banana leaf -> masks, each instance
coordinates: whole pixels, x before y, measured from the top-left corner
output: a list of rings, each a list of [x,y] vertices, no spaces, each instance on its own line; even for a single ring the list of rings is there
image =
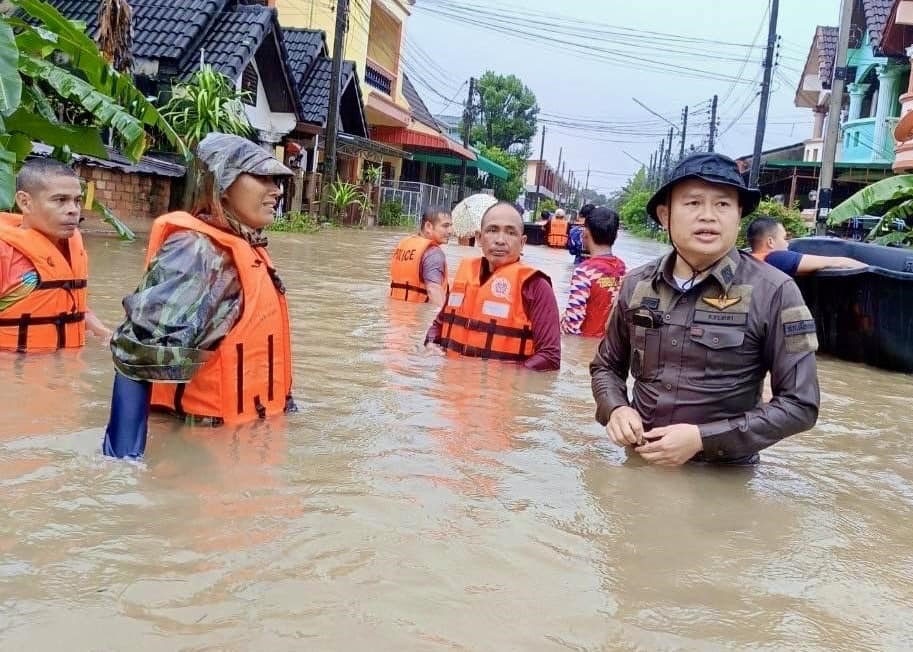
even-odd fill
[[[904,231],[897,231],[875,238],[874,243],[882,245],[892,245],[901,244],[909,242],[913,242],[913,231],[908,230]]]
[[[13,31],[7,24],[0,22],[0,115],[6,116],[16,110],[20,103],[22,88],[22,81],[18,71],[17,64],[19,55]]]
[[[131,115],[121,106],[112,101],[110,97],[96,90],[92,86],[63,69],[47,61],[23,54],[20,58],[20,67],[27,76],[41,80],[49,84],[58,94],[75,102],[92,115],[101,126],[111,126],[123,139],[125,144],[124,153],[134,161],[141,157],[146,147],[146,133],[140,121]]]
[[[106,159],[108,155],[97,128],[64,124],[48,120],[40,114],[20,109],[7,118],[7,129],[11,132],[19,132],[26,135],[33,140],[40,141],[56,147],[67,145],[72,151],[100,158]]]
[[[0,146],[0,210],[7,210],[11,208],[14,202],[15,190],[15,174],[16,154]]]
[[[881,180],[862,189],[830,211],[828,218],[829,224],[836,225],[858,216],[863,215],[881,214],[900,203],[913,198],[913,175],[900,175]]]
[[[54,7],[40,0],[14,0],[14,4],[18,5],[31,16],[41,21],[46,29],[30,28],[32,33],[27,37],[20,33],[19,46],[38,56],[49,43],[69,57],[68,64],[81,72],[95,89],[110,96],[144,123],[159,130],[186,160],[190,158],[190,152],[181,138],[157,109],[136,87],[130,76],[118,73],[100,53],[96,43],[88,37],[78,23],[69,20]]]
[[[125,241],[131,241],[135,240],[135,233],[114,214],[110,209],[93,197],[88,208],[100,214],[101,219],[114,228],[119,238]]]

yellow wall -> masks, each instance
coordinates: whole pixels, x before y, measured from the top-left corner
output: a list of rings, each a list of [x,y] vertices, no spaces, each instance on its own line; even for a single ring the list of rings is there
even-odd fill
[[[350,11],[349,28],[346,34],[344,53],[345,59],[355,61],[364,96],[373,90],[364,83],[365,65],[369,50],[369,32],[373,20],[381,29],[381,36],[373,47],[374,54],[392,49],[396,39],[400,40],[396,51],[401,52],[402,44],[401,39],[405,32],[406,21],[409,15],[408,4],[400,0],[350,0]],[[323,30],[326,34],[328,48],[332,54],[335,30],[335,5],[323,0],[278,0],[276,4],[282,26]],[[394,102],[408,111],[408,104],[402,95],[402,77],[401,66],[392,66],[390,71],[398,74]],[[380,4],[387,12],[377,11],[378,17],[372,15],[372,4]],[[395,20],[404,25],[401,35],[395,32]],[[386,68],[388,59],[371,57]]]

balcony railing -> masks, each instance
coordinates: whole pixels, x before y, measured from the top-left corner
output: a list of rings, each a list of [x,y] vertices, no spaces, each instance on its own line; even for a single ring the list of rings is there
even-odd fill
[[[845,122],[842,126],[843,132],[843,152],[842,161],[850,162],[893,161],[895,143],[893,132],[899,118],[891,117],[887,118],[883,124],[879,125],[876,118],[870,117]],[[877,129],[883,130],[882,146],[876,151]]]
[[[393,81],[392,77],[387,73],[372,64],[368,63],[365,69],[365,82],[373,88],[389,96],[392,95]]]

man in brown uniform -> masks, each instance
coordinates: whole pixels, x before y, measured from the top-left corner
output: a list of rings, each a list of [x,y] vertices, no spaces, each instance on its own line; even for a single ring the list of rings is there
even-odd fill
[[[626,275],[604,336],[590,368],[598,419],[616,445],[630,446],[649,463],[678,466],[690,460],[729,463],[757,463],[759,451],[788,436],[811,428],[817,420],[819,396],[815,356],[817,345],[815,323],[793,279],[734,247],[741,217],[756,209],[760,192],[746,187],[734,161],[717,154],[700,153],[683,160],[674,170],[670,181],[656,192],[648,204],[648,213],[669,231],[673,252]],[[763,380],[770,371],[773,399],[762,403]],[[626,384],[629,371],[635,378],[630,402]]]

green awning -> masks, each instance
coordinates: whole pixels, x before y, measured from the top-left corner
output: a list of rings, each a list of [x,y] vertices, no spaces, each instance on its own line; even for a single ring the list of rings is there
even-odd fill
[[[507,179],[509,175],[508,170],[502,166],[476,152],[477,161],[467,161],[467,167],[475,168],[501,179]],[[459,167],[462,161],[459,157],[424,153],[422,152],[413,152],[413,161],[423,162],[447,166],[452,166]]]

